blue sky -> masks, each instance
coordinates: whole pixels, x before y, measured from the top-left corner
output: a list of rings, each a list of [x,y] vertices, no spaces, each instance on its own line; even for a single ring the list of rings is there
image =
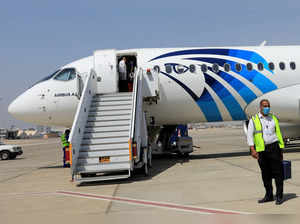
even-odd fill
[[[221,1],[211,0],[207,1],[187,0],[183,1],[175,0],[154,0],[150,1],[138,0],[117,1],[83,0],[65,0],[31,0],[21,1],[11,0],[1,2],[0,17],[0,99],[0,127],[9,127],[13,125],[21,127],[31,127],[32,125],[14,120],[7,112],[7,107],[11,101],[29,87],[33,83],[51,73],[58,67],[79,58],[90,55],[94,50],[112,48],[120,49],[152,47],[238,46],[243,45],[258,45],[264,40],[268,40],[268,45],[300,45],[300,2],[295,0],[278,1],[256,0],[232,1],[234,0]]]

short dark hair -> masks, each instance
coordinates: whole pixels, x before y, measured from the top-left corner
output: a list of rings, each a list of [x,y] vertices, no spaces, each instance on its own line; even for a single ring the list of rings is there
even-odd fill
[[[260,106],[262,106],[262,103],[265,102],[267,102],[270,106],[270,103],[268,99],[262,99],[260,102]]]

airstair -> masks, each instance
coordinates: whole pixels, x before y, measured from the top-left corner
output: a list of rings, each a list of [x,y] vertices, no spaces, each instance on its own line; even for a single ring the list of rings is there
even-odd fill
[[[81,98],[79,103],[70,135],[70,139],[72,151],[72,165],[71,167],[72,179],[78,182],[86,182],[128,178],[136,168],[143,168],[146,175],[149,173],[149,167],[151,164],[151,148],[148,147],[148,137],[147,130],[146,113],[143,109],[144,101],[150,99],[156,102],[159,98],[158,81],[158,75],[155,71],[147,72],[141,69],[137,69],[135,75],[133,92],[101,94],[101,90],[97,89],[97,73],[92,69],[85,83]]]

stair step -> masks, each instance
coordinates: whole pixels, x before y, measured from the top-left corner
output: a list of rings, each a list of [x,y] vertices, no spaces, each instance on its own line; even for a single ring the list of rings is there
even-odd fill
[[[132,109],[132,105],[130,104],[131,105],[127,104],[129,105],[122,105],[106,106],[95,106],[90,108],[89,113],[93,112],[108,111],[112,111],[127,110],[131,111]]]
[[[81,166],[80,164],[77,168],[77,172],[111,172],[125,170],[129,170],[130,168],[130,163],[128,160],[128,162],[113,164],[99,164],[87,165]]]
[[[97,158],[105,156],[129,156],[129,148],[122,150],[117,150],[101,151],[87,151],[83,152],[81,151],[79,155],[79,158],[88,158],[97,157]]]
[[[91,102],[100,102],[115,101],[132,101],[132,96],[109,96],[107,97],[97,97],[93,98],[93,101]]]
[[[94,165],[103,164],[108,164],[121,163],[128,162],[130,161],[129,156],[130,155],[123,155],[125,156],[120,156],[110,157],[110,162],[106,163],[100,163],[99,161],[99,157],[93,158],[79,158],[78,161],[78,166]]]
[[[84,135],[84,139],[88,139],[103,138],[114,137],[123,136],[128,138],[129,140],[129,132],[128,130],[126,131],[116,131],[110,132],[94,133],[85,133]]]
[[[85,128],[85,133],[102,133],[106,132],[123,131],[128,131],[129,133],[130,127],[130,126],[126,124],[127,125],[115,126],[98,127],[89,127]]]
[[[89,117],[102,116],[112,116],[117,115],[115,116],[120,115],[131,115],[131,110],[113,110],[111,111],[93,111],[89,113]]]
[[[80,154],[82,152],[88,152],[101,151],[118,150],[125,150],[125,149],[129,150],[129,146],[128,139],[126,143],[123,143],[110,144],[94,145],[85,145],[81,146],[80,150]]]
[[[83,139],[82,142],[81,146],[82,145],[92,145],[105,144],[109,144],[124,143],[128,142],[129,138],[127,137],[118,137],[114,138],[110,138],[90,139]]]
[[[118,93],[102,94],[97,94],[93,97],[95,98],[97,98],[101,97],[99,98],[112,97],[120,97],[131,96],[134,94],[131,92],[121,92],[123,93]]]
[[[91,107],[96,107],[109,106],[113,106],[132,105],[132,102],[130,101],[108,101],[102,102],[102,101],[100,102],[92,102]]]
[[[106,116],[102,116],[88,117],[88,122],[95,121],[110,121],[125,120],[129,120],[131,119],[131,115],[129,114],[127,115],[120,115]]]
[[[130,120],[128,119],[124,120],[110,121],[97,121],[87,122],[86,127],[102,127],[115,126],[126,125],[130,126]]]
[[[76,178],[75,180],[80,183],[86,182],[103,181],[108,180],[121,179],[125,179],[130,177],[129,172],[127,173],[129,174],[123,175],[107,175],[91,177],[80,178]]]

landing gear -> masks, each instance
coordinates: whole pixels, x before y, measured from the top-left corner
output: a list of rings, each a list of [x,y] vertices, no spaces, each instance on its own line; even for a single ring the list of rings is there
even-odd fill
[[[143,164],[144,174],[145,176],[149,176],[150,174],[150,169],[152,166],[152,151],[151,147],[146,148],[146,146],[143,151],[144,159],[144,166]]]
[[[146,177],[150,175],[150,168],[148,163],[147,163],[145,164],[144,165],[144,174]]]
[[[150,168],[152,168],[152,149],[150,145],[148,148],[148,163]]]

